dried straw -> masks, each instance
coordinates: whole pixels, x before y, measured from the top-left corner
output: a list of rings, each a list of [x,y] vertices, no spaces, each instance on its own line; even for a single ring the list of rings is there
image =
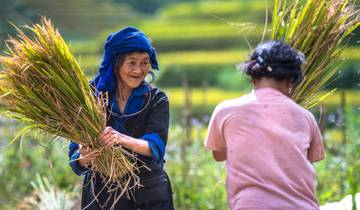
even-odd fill
[[[349,0],[293,0],[289,2],[285,0],[275,0],[272,21],[272,39],[277,40],[284,40],[293,47],[301,51],[305,54],[307,61],[303,68],[305,79],[298,87],[295,91],[293,98],[299,103],[307,108],[311,108],[317,104],[334,91],[332,91],[321,97],[320,90],[326,86],[334,77],[338,70],[339,64],[339,57],[345,46],[349,36],[360,24],[360,13]]]
[[[21,136],[26,132],[35,128],[46,132],[75,142],[79,144],[101,150],[100,156],[93,163],[93,169],[99,171],[103,177],[108,179],[109,183],[116,184],[123,194],[129,187],[129,183],[139,184],[137,161],[136,156],[120,147],[104,148],[99,142],[97,138],[106,126],[105,102],[102,98],[98,99],[94,97],[93,92],[82,70],[59,32],[55,29],[50,20],[42,18],[41,23],[30,26],[24,26],[31,31],[31,37],[15,26],[18,33],[16,38],[10,37],[7,43],[7,50],[4,55],[0,57],[0,61],[4,68],[0,73],[0,103],[6,111],[1,114],[23,121],[28,125],[13,140]]]

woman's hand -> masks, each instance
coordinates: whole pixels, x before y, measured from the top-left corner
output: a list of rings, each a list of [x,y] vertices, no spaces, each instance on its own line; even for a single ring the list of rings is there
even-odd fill
[[[106,127],[102,133],[100,134],[99,139],[102,144],[107,147],[111,147],[115,145],[122,145],[123,141],[123,135],[118,132],[111,127]]]
[[[90,147],[79,145],[80,146],[79,150],[80,154],[78,161],[81,166],[86,167],[93,161],[97,158],[100,153],[99,154],[99,150],[95,149],[91,149]]]
[[[152,152],[147,141],[140,139],[134,138],[130,136],[125,135],[118,132],[111,127],[106,127],[99,137],[100,142],[106,147],[111,147],[115,145],[120,145],[125,148],[132,150],[133,152],[141,154],[147,156],[152,156]]]

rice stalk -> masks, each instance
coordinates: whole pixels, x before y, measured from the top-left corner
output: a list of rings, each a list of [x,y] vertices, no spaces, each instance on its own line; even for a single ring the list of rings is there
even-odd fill
[[[282,40],[304,53],[306,57],[306,62],[303,67],[303,71],[305,79],[295,90],[293,96],[294,100],[306,108],[310,108],[317,105],[321,101],[325,99],[320,93],[320,90],[326,86],[336,74],[339,68],[339,57],[346,45],[348,39],[351,34],[360,24],[360,13],[349,0],[294,0],[289,3],[285,0],[275,0],[273,12],[272,31],[272,40]]]
[[[121,147],[105,148],[98,142],[98,137],[106,125],[106,105],[103,99],[94,97],[93,90],[86,78],[83,71],[60,34],[54,27],[50,20],[43,17],[40,23],[24,27],[32,33],[31,37],[15,26],[18,34],[15,38],[11,36],[6,44],[8,50],[0,57],[0,61],[4,70],[0,71],[0,103],[4,110],[3,115],[17,119],[28,125],[15,139],[21,136],[26,130],[39,129],[46,132],[75,142],[82,145],[91,147],[102,151],[99,157],[93,164],[93,168],[111,181],[116,183],[121,187],[131,179],[138,183],[137,169],[137,160],[134,154],[128,152]]]

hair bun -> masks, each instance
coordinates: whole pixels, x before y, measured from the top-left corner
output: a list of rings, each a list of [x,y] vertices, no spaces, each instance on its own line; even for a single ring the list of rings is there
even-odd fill
[[[252,53],[249,60],[242,64],[241,66],[244,72],[249,75],[255,78],[267,77],[271,77],[280,80],[289,79],[293,81],[294,83],[298,83],[302,81],[303,77],[301,70],[301,65],[305,62],[305,58],[304,54],[282,41],[269,41],[258,45]]]

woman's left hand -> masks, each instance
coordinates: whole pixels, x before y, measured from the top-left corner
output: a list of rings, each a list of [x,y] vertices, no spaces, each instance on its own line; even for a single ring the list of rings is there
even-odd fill
[[[106,127],[102,133],[100,134],[99,139],[102,144],[107,147],[111,147],[115,145],[121,145],[123,142],[123,135],[117,131],[115,130],[111,127]]]

